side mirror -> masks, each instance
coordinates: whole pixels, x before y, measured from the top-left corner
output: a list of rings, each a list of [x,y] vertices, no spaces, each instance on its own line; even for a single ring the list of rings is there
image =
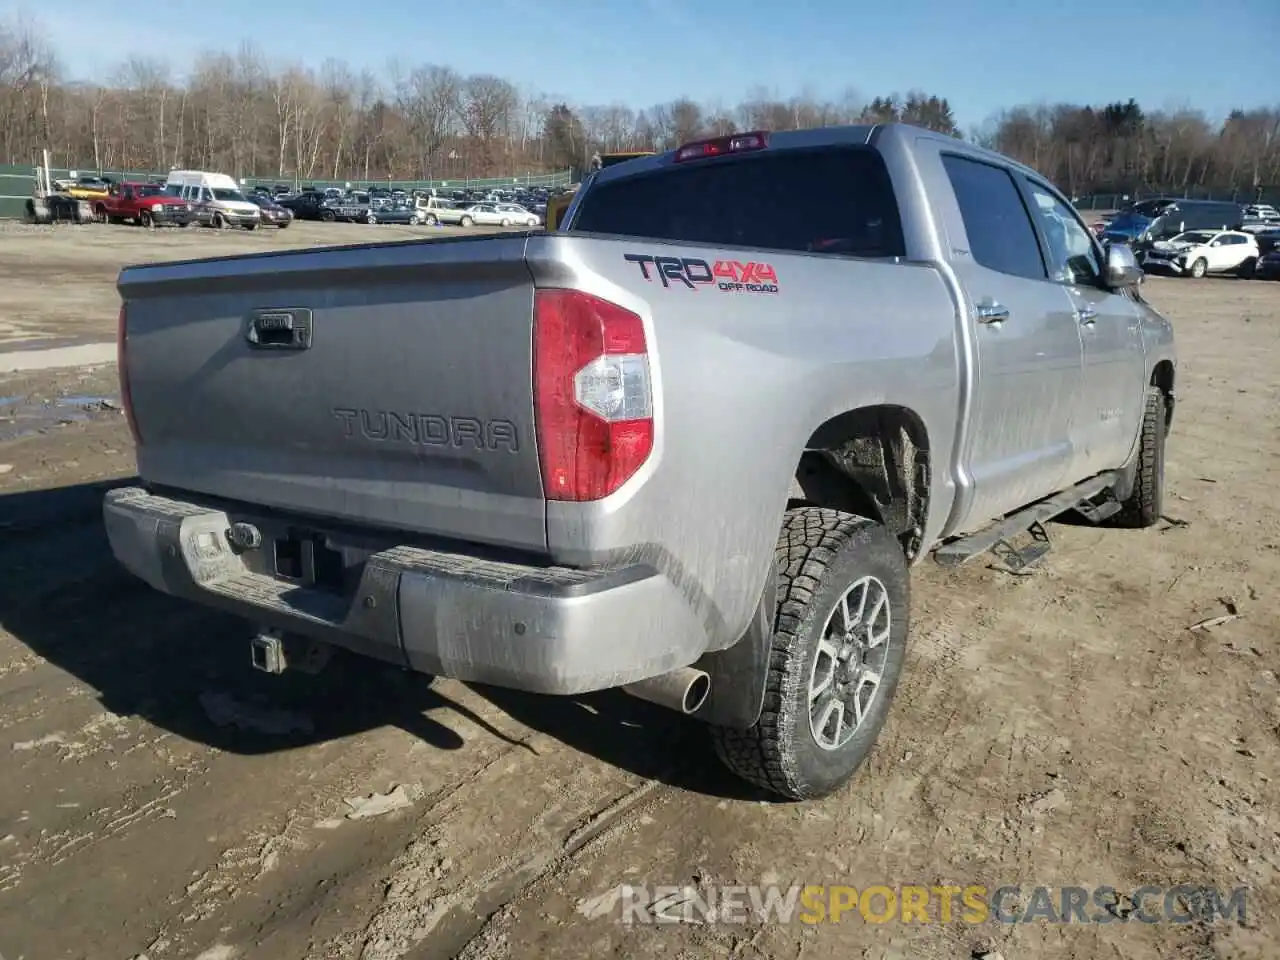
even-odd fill
[[[1120,290],[1134,287],[1141,283],[1144,274],[1131,248],[1123,244],[1110,244],[1106,249],[1105,283],[1109,289]]]

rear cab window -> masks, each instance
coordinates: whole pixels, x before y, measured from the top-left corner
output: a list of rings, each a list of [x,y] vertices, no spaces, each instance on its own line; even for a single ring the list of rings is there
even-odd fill
[[[569,227],[572,231],[632,236],[713,246],[742,246],[793,252],[828,253],[880,258],[906,256],[902,226],[889,175],[880,154],[870,147],[827,147],[811,149],[784,149],[673,165],[591,185],[587,190]]]

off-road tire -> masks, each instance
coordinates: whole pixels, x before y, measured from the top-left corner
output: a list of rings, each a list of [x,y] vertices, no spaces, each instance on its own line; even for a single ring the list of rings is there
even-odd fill
[[[1197,258],[1190,267],[1189,275],[1194,279],[1201,279],[1205,277],[1207,273],[1207,261],[1203,258]]]
[[[1137,464],[1133,490],[1113,519],[1113,526],[1129,528],[1145,528],[1153,526],[1159,521],[1163,511],[1165,452],[1167,432],[1167,408],[1162,391],[1153,387],[1146,392],[1144,414],[1138,439]]]
[[[826,508],[800,507],[786,513],[775,552],[778,598],[763,710],[755,725],[746,730],[711,727],[716,752],[730,770],[750,783],[787,798],[801,800],[829,795],[847,783],[868,755],[886,719],[905,656],[909,608],[909,572],[901,546],[887,529],[871,520]],[[857,580],[869,574],[879,578],[889,598],[891,621],[888,651],[879,688],[864,720],[847,743],[831,751],[818,746],[811,732],[809,714],[809,682],[824,627],[841,597]]]

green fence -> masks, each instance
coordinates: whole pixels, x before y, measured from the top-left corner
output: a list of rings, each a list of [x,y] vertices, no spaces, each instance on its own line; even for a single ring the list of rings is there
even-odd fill
[[[487,189],[518,186],[566,186],[570,181],[570,172],[566,170],[549,174],[525,173],[499,178],[464,178],[441,180],[354,180],[338,181],[318,179],[304,179],[299,181],[289,177],[247,177],[242,180],[247,188],[262,185],[314,186],[318,188],[384,186],[394,189]],[[32,197],[35,189],[35,168],[31,166],[0,165],[0,219],[19,218],[25,215],[26,201]],[[165,174],[134,171],[97,171],[87,168],[53,169],[50,178],[57,179],[88,175],[111,177],[116,180],[148,181],[165,178]]]
[[[1155,190],[1136,192],[1131,194],[1117,193],[1095,194],[1076,198],[1075,205],[1078,210],[1116,210],[1143,199],[1165,197],[1235,202],[1242,205],[1258,203],[1280,205],[1280,185],[1265,185],[1255,189],[1233,191],[1161,191]]]

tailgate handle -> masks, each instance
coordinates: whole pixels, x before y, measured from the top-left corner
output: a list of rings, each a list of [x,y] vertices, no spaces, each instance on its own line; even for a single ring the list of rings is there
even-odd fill
[[[312,311],[308,308],[269,308],[255,310],[249,315],[245,331],[245,339],[253,349],[304,350],[312,345]]]

